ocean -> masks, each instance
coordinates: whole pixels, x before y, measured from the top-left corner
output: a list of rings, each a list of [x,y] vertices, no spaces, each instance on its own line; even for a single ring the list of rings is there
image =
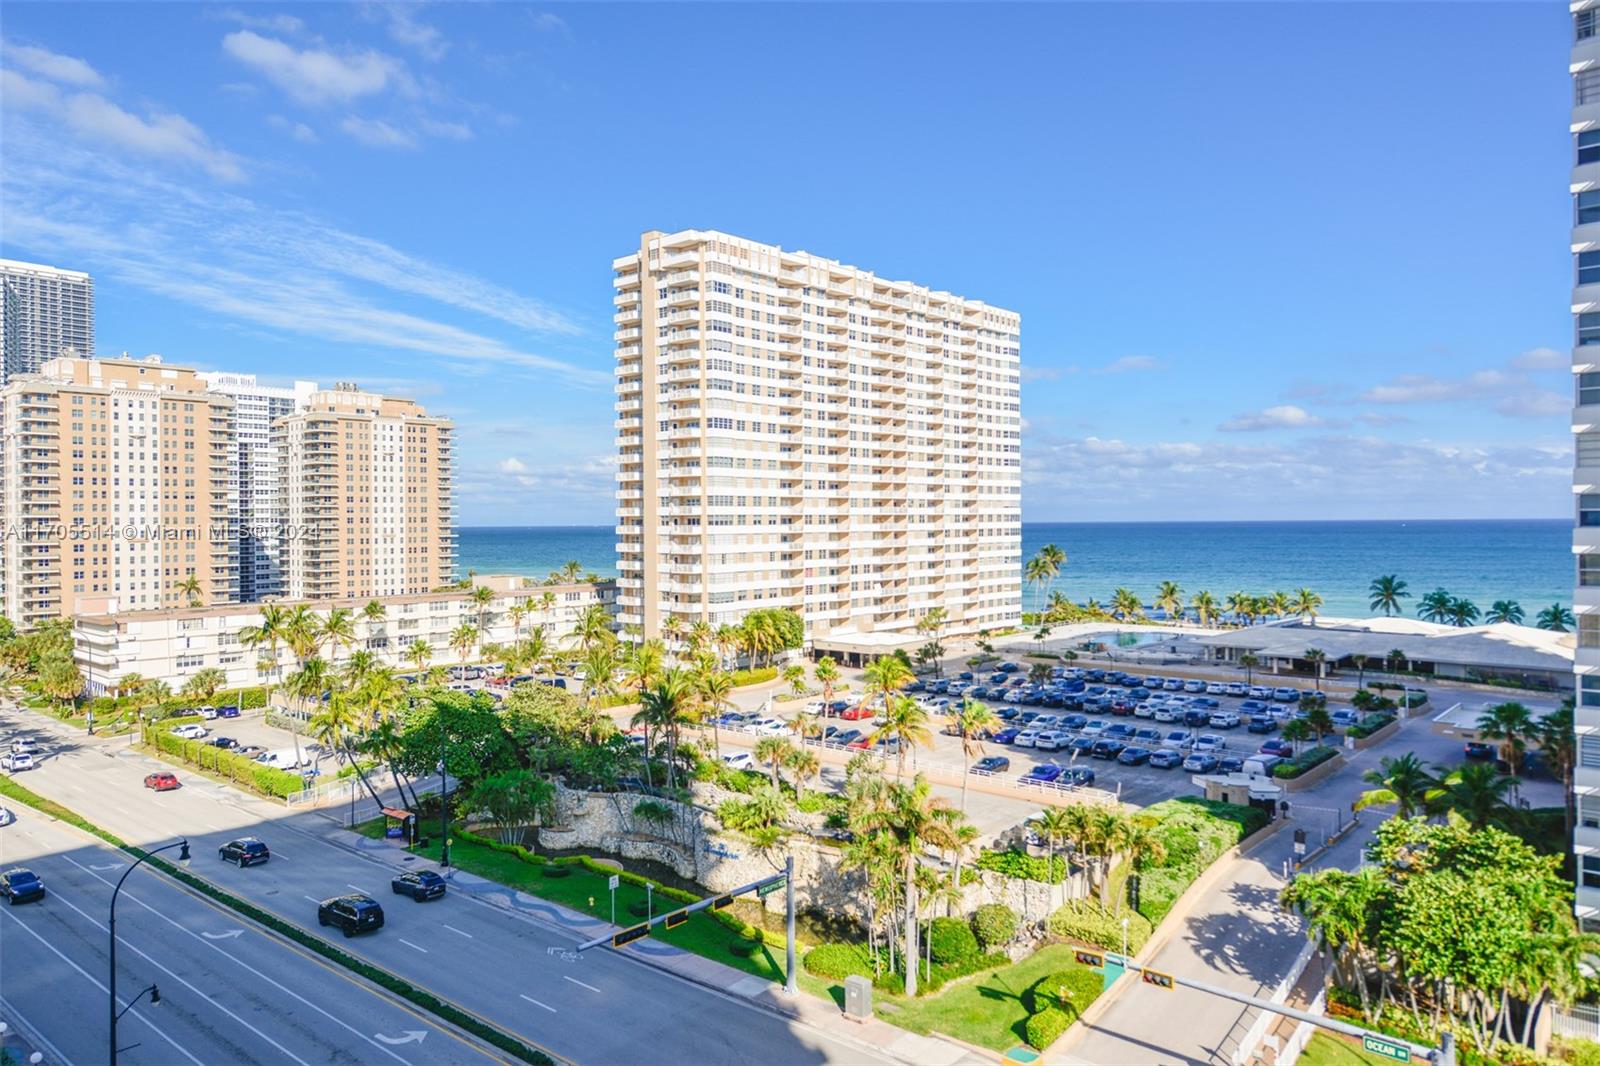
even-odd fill
[[[1161,581],[1176,580],[1188,595],[1205,588],[1220,599],[1238,589],[1254,594],[1309,587],[1322,596],[1326,615],[1369,615],[1366,590],[1373,577],[1392,573],[1409,583],[1411,614],[1419,597],[1438,586],[1485,609],[1497,598],[1520,601],[1530,620],[1544,605],[1571,603],[1573,580],[1570,521],[1514,520],[1131,523],[1023,523],[1023,560],[1048,543],[1058,544],[1069,559],[1054,587],[1079,603],[1091,597],[1105,602],[1116,587],[1127,586],[1149,603]],[[614,531],[610,526],[565,527],[464,527],[459,530],[458,572],[528,574],[542,577],[572,558],[601,576],[615,576]],[[1031,608],[1038,593],[1025,589],[1025,605]]]

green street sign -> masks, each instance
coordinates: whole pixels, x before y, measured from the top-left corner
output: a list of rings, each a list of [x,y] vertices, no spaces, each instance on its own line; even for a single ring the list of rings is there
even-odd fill
[[[1411,1053],[1409,1047],[1400,1043],[1369,1035],[1363,1035],[1363,1049],[1368,1052],[1400,1062],[1408,1062],[1411,1058]]]
[[[787,882],[786,878],[780,878],[762,885],[757,888],[757,895],[763,899],[767,896],[786,887]]]

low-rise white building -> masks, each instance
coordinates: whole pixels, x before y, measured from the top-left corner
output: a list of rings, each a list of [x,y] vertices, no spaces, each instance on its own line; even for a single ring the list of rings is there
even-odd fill
[[[616,591],[614,583],[546,585],[513,574],[476,577],[475,584],[491,589],[493,597],[481,607],[466,589],[381,598],[386,614],[370,620],[361,613],[369,601],[356,599],[276,601],[287,610],[304,603],[320,616],[337,607],[355,613],[355,640],[350,647],[324,645],[320,653],[337,667],[355,650],[371,651],[385,664],[411,670],[408,648],[419,639],[431,645],[433,665],[459,662],[459,654],[449,645],[452,632],[465,622],[479,629],[478,644],[510,644],[542,625],[548,640],[559,646],[567,644],[580,616],[596,603],[615,611]],[[130,674],[165,682],[175,691],[202,669],[215,666],[226,674],[226,688],[236,688],[276,681],[295,668],[288,648],[278,649],[280,671],[263,667],[261,650],[244,646],[239,632],[260,622],[262,604],[228,604],[210,607],[162,609],[79,616],[74,627],[75,658],[85,678],[87,695],[100,695]],[[514,623],[511,607],[527,602],[530,611]]]

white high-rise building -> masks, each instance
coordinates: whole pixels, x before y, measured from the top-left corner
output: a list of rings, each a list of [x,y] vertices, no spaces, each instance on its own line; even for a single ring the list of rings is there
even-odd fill
[[[801,614],[814,647],[872,652],[916,639],[915,624],[935,607],[945,608],[948,633],[968,633],[1020,623],[1020,325],[1018,313],[807,254],[711,231],[645,232],[637,251],[614,260],[618,471],[619,621],[657,637],[668,619],[724,625],[762,607],[791,607]]]
[[[282,454],[272,441],[272,421],[303,410],[318,386],[312,381],[295,381],[291,388],[260,385],[255,375],[224,372],[202,372],[197,375],[209,391],[233,397],[233,460],[229,473],[230,520],[236,523],[239,563],[239,598],[246,602],[284,596],[283,533],[287,518],[280,482]]]
[[[87,273],[0,258],[0,386],[17,374],[38,372],[46,362],[63,354],[91,357],[94,346],[94,305],[93,282]]]

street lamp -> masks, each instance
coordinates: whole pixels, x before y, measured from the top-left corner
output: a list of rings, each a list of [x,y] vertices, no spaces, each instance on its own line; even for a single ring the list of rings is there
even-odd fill
[[[111,1066],[116,1066],[118,1058],[117,1027],[119,1019],[139,1001],[147,992],[150,996],[152,1005],[160,1004],[159,990],[155,984],[141,990],[122,1010],[118,1011],[117,990],[115,906],[123,884],[131,873],[156,853],[180,848],[179,861],[186,864],[190,861],[189,842],[185,839],[145,852],[128,868],[117,882],[110,902],[108,923],[109,939],[109,1059]]]
[[[450,846],[448,796],[446,765],[448,738],[441,729],[440,789],[441,823],[441,867],[450,868]]]

